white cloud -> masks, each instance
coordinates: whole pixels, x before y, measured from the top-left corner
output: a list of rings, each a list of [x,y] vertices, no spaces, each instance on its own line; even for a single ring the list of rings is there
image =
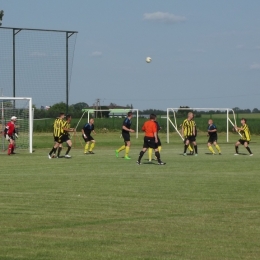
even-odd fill
[[[96,51],[92,52],[90,56],[94,57],[98,57],[102,56],[102,52],[100,51]]]
[[[155,12],[153,13],[144,13],[143,18],[144,20],[155,21],[169,23],[173,23],[182,22],[187,20],[186,17],[182,16],[178,16],[173,14],[171,14],[167,12]]]
[[[253,63],[250,67],[251,70],[260,70],[260,63]]]

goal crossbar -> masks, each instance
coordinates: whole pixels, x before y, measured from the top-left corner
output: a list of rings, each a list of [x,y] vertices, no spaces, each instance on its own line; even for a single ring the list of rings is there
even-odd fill
[[[184,139],[182,136],[182,135],[178,129],[177,121],[176,116],[177,111],[179,110],[194,111],[194,110],[199,111],[197,110],[201,111],[210,110],[215,111],[219,110],[220,111],[226,111],[226,115],[227,119],[226,118],[227,134],[227,142],[229,142],[229,123],[234,127],[236,124],[236,118],[234,110],[230,108],[167,108],[167,143],[169,143],[170,123],[183,141]],[[174,117],[173,122],[170,117],[170,112],[172,112]],[[233,121],[230,119],[229,114],[231,111],[233,116]],[[242,135],[238,132],[238,133],[240,136]]]

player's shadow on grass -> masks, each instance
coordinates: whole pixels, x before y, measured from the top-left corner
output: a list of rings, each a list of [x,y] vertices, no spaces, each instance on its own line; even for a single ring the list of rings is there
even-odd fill
[[[186,156],[194,156],[194,154],[187,153]],[[184,154],[182,153],[178,155],[184,156]]]
[[[238,153],[238,155],[242,155],[245,156],[250,154],[247,153]]]

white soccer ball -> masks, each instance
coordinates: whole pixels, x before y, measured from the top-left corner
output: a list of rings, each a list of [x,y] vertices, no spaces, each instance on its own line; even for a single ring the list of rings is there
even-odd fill
[[[147,57],[146,60],[147,63],[150,63],[152,61],[151,57]]]

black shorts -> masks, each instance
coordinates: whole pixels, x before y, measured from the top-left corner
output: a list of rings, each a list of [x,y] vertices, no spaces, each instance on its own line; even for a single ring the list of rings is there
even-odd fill
[[[62,136],[58,137],[54,137],[54,142],[56,142],[60,144],[64,141],[62,141]]]
[[[130,141],[130,134],[128,133],[122,133],[122,136],[124,140],[124,142],[126,142]]]
[[[153,137],[146,137],[145,135],[144,140],[143,148],[148,148],[157,149],[158,147],[158,143],[155,143],[155,138]]]
[[[240,139],[237,141],[241,143],[240,144],[244,145],[244,144],[246,141],[248,145],[249,143],[249,141]]]
[[[94,138],[90,135],[86,135],[86,139],[83,134],[82,136],[85,142],[88,142],[94,140]]]
[[[208,143],[212,143],[211,144],[215,142],[217,142],[217,136],[209,136]]]
[[[187,136],[184,141],[185,144],[188,139],[189,141],[190,142],[195,142],[196,141],[196,137],[194,136]]]
[[[61,138],[62,143],[64,142],[68,142],[66,141],[70,140],[70,137],[67,135],[63,135]]]

